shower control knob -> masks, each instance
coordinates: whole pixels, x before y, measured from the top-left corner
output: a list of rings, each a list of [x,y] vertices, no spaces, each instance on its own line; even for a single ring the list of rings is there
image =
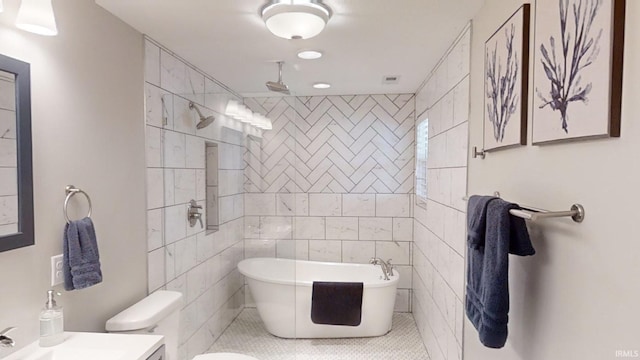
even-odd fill
[[[202,215],[199,211],[199,209],[202,209],[202,206],[197,204],[195,200],[191,200],[189,204],[187,206],[188,209],[187,216],[189,223],[190,227],[194,227],[197,221],[199,221],[201,228],[204,228],[202,219]]]

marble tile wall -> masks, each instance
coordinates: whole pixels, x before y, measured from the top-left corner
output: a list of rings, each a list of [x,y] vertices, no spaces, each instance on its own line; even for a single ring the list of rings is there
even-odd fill
[[[465,255],[466,203],[462,200],[466,193],[469,101],[470,41],[471,29],[467,27],[446,53],[423,87],[416,95],[417,122],[429,118],[429,133],[427,175],[427,201],[425,206],[414,205],[413,298],[413,314],[431,360],[458,360],[462,358],[462,340]]]
[[[17,152],[16,129],[15,86],[14,75],[0,71],[0,236],[18,232],[18,200],[17,193],[18,189],[17,178]]]
[[[242,178],[244,171],[244,137],[254,131],[223,115],[224,107],[229,99],[242,99],[212,78],[201,72],[150,39],[145,40],[145,93],[147,164],[148,286],[149,293],[161,289],[180,291],[184,294],[180,335],[179,359],[190,359],[206,350],[244,307],[244,280],[235,266],[244,257],[243,192]],[[203,219],[207,219],[206,189],[207,181],[205,143],[215,143],[219,157],[217,168],[208,178],[216,178],[219,231],[206,230],[198,225],[190,227],[187,220],[187,204],[192,198],[203,206]],[[217,118],[213,124],[203,129],[196,129],[197,114],[188,108],[190,100],[201,108],[205,116],[213,115]]]
[[[246,104],[253,110],[265,113],[273,120],[273,131],[267,132],[262,139],[249,138],[245,155],[245,257],[276,257],[320,261],[366,263],[373,257],[392,260],[401,276],[396,303],[396,311],[405,312],[411,311],[413,231],[412,206],[414,154],[414,117],[415,105],[413,95],[379,95],[258,98],[245,99]],[[252,305],[251,295],[247,289],[247,307]]]

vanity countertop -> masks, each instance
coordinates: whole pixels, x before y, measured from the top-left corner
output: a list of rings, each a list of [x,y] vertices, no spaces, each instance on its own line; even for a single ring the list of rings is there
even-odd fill
[[[37,340],[3,359],[4,360],[119,360],[145,360],[164,344],[164,340],[162,335],[122,334],[78,332],[65,332],[65,341],[58,345],[50,347],[40,347]]]

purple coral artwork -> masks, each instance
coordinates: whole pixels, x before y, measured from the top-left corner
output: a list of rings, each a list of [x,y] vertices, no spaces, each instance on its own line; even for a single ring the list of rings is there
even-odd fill
[[[530,8],[530,4],[524,4],[485,42],[485,65],[484,82],[485,86],[484,101],[484,149],[488,151],[526,144],[528,104],[528,88]]]
[[[537,0],[536,7],[533,114],[533,144],[609,136],[619,138],[622,79],[622,61],[624,32],[625,2],[618,0]]]

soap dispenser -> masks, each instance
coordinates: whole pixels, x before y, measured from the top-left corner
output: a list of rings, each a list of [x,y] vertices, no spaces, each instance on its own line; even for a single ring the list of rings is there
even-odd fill
[[[62,307],[57,306],[54,296],[54,290],[50,290],[46,293],[48,298],[44,308],[40,314],[39,321],[40,319],[40,334],[39,345],[42,347],[47,347],[57,345],[64,341],[64,332],[63,311]]]

